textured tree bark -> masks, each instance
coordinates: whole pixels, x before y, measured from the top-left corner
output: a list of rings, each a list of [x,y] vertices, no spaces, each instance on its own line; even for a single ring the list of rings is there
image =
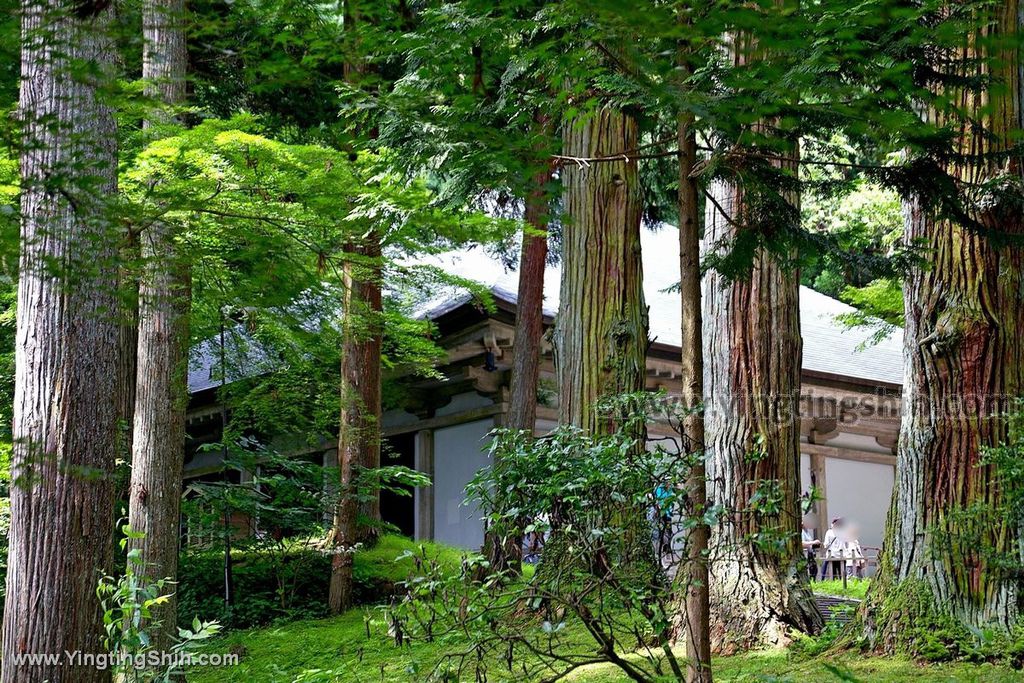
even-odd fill
[[[940,613],[970,627],[1010,629],[1021,615],[1020,580],[990,561],[991,557],[1019,556],[1020,529],[1005,514],[987,518],[979,526],[961,513],[975,505],[989,512],[998,508],[1002,493],[996,470],[981,464],[982,450],[1007,440],[1006,398],[1020,398],[1024,385],[1024,250],[1018,240],[1024,229],[1019,210],[982,195],[971,209],[972,218],[989,230],[1018,237],[1016,244],[1003,244],[949,220],[936,219],[915,200],[905,202],[905,240],[922,242],[928,246],[926,267],[913,269],[903,285],[906,314],[904,352],[905,372],[902,421],[897,457],[897,473],[879,573],[864,611],[866,633],[879,649],[894,651],[906,643],[898,602],[903,587],[916,586]],[[967,188],[1002,180],[1020,185],[1022,173],[1019,151],[1010,155],[1022,127],[1020,56],[1014,41],[998,55],[1000,63],[993,68],[989,55],[979,54],[973,36],[965,36],[964,48],[947,57],[941,69],[963,76],[992,78],[997,85],[987,92],[947,92],[966,112],[964,120],[947,120],[933,109],[925,114],[929,121],[956,129],[955,152],[964,156],[945,168]],[[1004,39],[1020,32],[1020,6],[1018,0],[1005,0],[979,35]]]
[[[549,211],[546,186],[551,180],[551,170],[545,169],[534,177],[532,190],[526,200],[524,220],[529,229],[524,231],[521,253],[509,402],[506,426],[512,429],[533,431],[535,426],[540,363],[540,347],[543,331],[544,278],[548,252],[548,217]]]
[[[712,647],[722,653],[763,645],[784,645],[790,628],[814,633],[823,623],[801,568],[799,478],[799,395],[802,345],[799,324],[799,282],[797,271],[784,271],[767,253],[758,252],[748,279],[729,281],[717,272],[708,273],[704,285],[704,337],[707,446],[711,503],[728,511],[710,533]],[[717,180],[709,190],[715,201],[706,206],[705,245],[728,244],[740,229],[749,229],[743,187]],[[756,493],[778,499],[778,513],[752,508]],[[771,548],[755,542],[757,536],[778,542]]]
[[[137,235],[125,233],[120,251],[122,263],[119,274],[118,294],[120,299],[120,323],[118,333],[118,364],[115,395],[115,400],[118,407],[119,434],[118,457],[130,466],[133,448],[133,426],[136,391],[138,331],[138,278],[134,268],[140,257],[140,245]],[[114,502],[127,501],[130,481],[130,470],[119,470]],[[123,471],[127,476],[120,476]]]
[[[359,470],[377,469],[380,465],[381,369],[382,310],[380,241],[376,234],[371,234],[364,244],[354,248],[353,257],[344,266],[345,303],[344,308],[344,333],[341,366],[341,405],[338,454],[340,483],[339,500],[335,511],[332,535],[334,548],[329,595],[329,609],[335,614],[351,606],[352,592],[352,554],[357,543],[375,540],[376,528],[359,528],[359,516],[375,521],[380,519],[379,497],[375,491],[371,500],[359,502],[356,487]]]
[[[338,457],[340,486],[334,513],[331,536],[333,549],[332,572],[329,587],[329,610],[334,614],[349,608],[352,600],[352,555],[358,543],[373,543],[380,532],[375,523],[381,520],[379,490],[370,491],[367,499],[359,500],[357,491],[359,472],[380,468],[381,364],[383,328],[381,236],[372,230],[359,241],[349,244],[343,269],[344,303],[344,331],[341,356],[341,402]],[[344,10],[352,57],[344,66],[345,79],[351,83],[358,83],[366,68],[359,57],[359,27],[365,18],[361,12],[362,0],[345,0]],[[361,526],[359,517],[370,523]]]
[[[707,505],[707,483],[704,456],[705,440],[704,415],[701,408],[704,398],[704,379],[700,253],[701,218],[697,181],[691,176],[697,161],[697,149],[692,113],[680,117],[678,132],[680,155],[679,197],[680,289],[681,299],[681,399],[683,407],[689,411],[683,424],[686,453],[690,460],[690,469],[687,476],[687,518],[697,521],[687,535],[685,550],[688,575],[684,585],[683,608],[681,625],[686,644],[687,662],[686,679],[688,683],[710,683],[712,679],[710,637],[710,610],[708,556],[710,528],[703,520]]]
[[[153,579],[176,579],[179,544],[179,520],[188,390],[187,381],[190,293],[190,269],[176,242],[176,231],[170,223],[156,221],[140,235],[142,267],[139,290],[139,317],[131,483],[129,490],[129,526],[144,537],[129,539],[129,550],[138,550],[140,565],[131,569]],[[143,28],[144,40],[143,71],[147,94],[170,106],[185,99],[186,47],[184,29],[184,0],[146,0],[143,5]],[[160,623],[150,634],[156,650],[168,650],[177,632],[177,599],[172,592],[168,602],[154,610],[154,620]],[[157,111],[153,116],[163,118],[167,113]]]
[[[553,177],[549,167],[534,175],[532,188],[526,199],[524,221],[528,227],[524,232],[521,252],[508,411],[504,426],[509,429],[533,432],[536,424],[537,394],[540,370],[545,269],[548,251],[548,223],[549,205],[546,187]],[[503,542],[489,533],[485,539],[485,547],[491,570],[511,571],[518,574],[521,569],[522,539],[517,536],[510,536]]]
[[[117,232],[105,201],[116,192],[116,127],[111,109],[100,99],[99,88],[110,74],[113,53],[105,32],[107,18],[70,3],[50,3],[27,0],[22,4],[22,71],[19,113],[22,124],[21,260],[18,293],[10,537],[3,633],[2,679],[8,683],[48,681],[58,683],[109,681],[110,673],[87,666],[72,666],[63,656],[64,651],[94,653],[101,651],[101,613],[95,590],[99,572],[110,565],[113,521],[113,472],[117,441],[117,409],[113,399],[117,364],[116,259]],[[41,653],[59,655],[57,662],[31,664],[15,661],[16,654]],[[95,66],[84,79],[82,64]]]
[[[613,430],[615,421],[598,413],[597,401],[624,392],[642,391],[645,386],[648,337],[648,316],[643,291],[640,234],[642,204],[636,159],[616,161],[577,165],[571,162],[562,167],[565,223],[564,229],[559,313],[555,329],[559,396],[559,422],[574,425],[594,434]],[[584,120],[566,122],[563,134],[563,154],[579,158],[607,157],[635,150],[639,141],[636,120],[616,109],[604,108]]]

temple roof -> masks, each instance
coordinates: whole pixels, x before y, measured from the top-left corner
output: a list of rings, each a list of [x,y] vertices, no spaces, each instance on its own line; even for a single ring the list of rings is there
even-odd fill
[[[868,343],[874,331],[864,328],[848,329],[835,319],[838,315],[855,311],[853,307],[802,285],[800,291],[800,316],[803,339],[803,371],[868,382],[901,385],[903,381],[902,330],[898,329],[875,345]],[[657,344],[678,348],[681,340],[681,312],[679,295],[672,287],[678,283],[678,237],[675,227],[667,225],[656,231],[646,230],[642,233],[645,297],[650,310],[650,338]],[[426,261],[461,277],[476,281],[488,287],[494,297],[514,306],[517,298],[518,272],[478,248],[470,248],[431,257]],[[439,292],[419,308],[419,316],[434,319],[472,301],[470,292],[452,287]],[[545,273],[545,315],[553,316],[557,313],[560,272],[559,266],[548,266]]]
[[[863,383],[901,385],[903,380],[902,347],[902,330],[898,330],[875,345],[867,344],[873,332],[863,328],[847,329],[835,319],[837,315],[854,311],[853,307],[801,285],[800,292],[800,316],[803,339],[803,370],[840,380],[847,379]],[[679,294],[672,290],[678,281],[678,250],[677,233],[674,227],[667,225],[656,231],[644,230],[642,237],[645,295],[650,311],[650,335],[652,342],[662,347],[679,348],[681,335],[681,312]],[[477,246],[419,259],[417,263],[435,266],[460,277],[478,282],[488,288],[494,297],[514,308],[517,296],[518,272]],[[268,371],[272,364],[245,332],[228,335],[228,349],[231,380]],[[220,385],[218,374],[219,343],[216,339],[203,342],[193,348],[189,371],[189,391],[194,393]],[[464,289],[450,286],[441,288],[417,308],[416,316],[435,319],[473,301],[474,295]],[[552,317],[557,313],[560,268],[548,265],[545,274],[545,314]]]

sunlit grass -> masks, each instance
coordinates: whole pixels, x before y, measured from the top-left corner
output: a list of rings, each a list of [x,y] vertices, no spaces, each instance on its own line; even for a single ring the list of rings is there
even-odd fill
[[[816,581],[811,584],[813,591],[820,594],[853,598],[858,599],[864,599],[870,584],[870,579],[848,579],[845,588],[841,579],[837,580]]]

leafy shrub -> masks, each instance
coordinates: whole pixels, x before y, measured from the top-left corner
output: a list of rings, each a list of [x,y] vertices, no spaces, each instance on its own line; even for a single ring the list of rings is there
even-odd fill
[[[192,551],[182,554],[179,563],[179,620],[182,625],[189,625],[195,616],[204,621],[216,619],[233,628],[246,628],[271,623],[326,616],[328,585],[331,570],[330,557],[311,545],[297,545],[280,554],[270,554],[254,551],[236,551],[232,553],[235,602],[230,610],[223,602],[223,554],[218,551]],[[394,594],[397,585],[414,573],[414,562],[407,554],[423,545],[450,570],[454,571],[462,561],[463,551],[432,543],[418,543],[400,536],[385,535],[374,546],[356,553],[354,559],[355,596],[357,604],[369,604],[384,601]]]
[[[328,582],[331,569],[329,557],[313,548],[284,554],[280,560],[258,552],[236,552],[232,554],[233,572],[234,604],[229,607],[224,602],[224,581],[223,554],[215,551],[194,551],[184,553],[179,562],[179,623],[187,626],[195,616],[201,620],[217,620],[236,629],[268,624],[277,621],[326,616]]]
[[[679,440],[662,440],[648,449],[643,428],[650,416],[660,415],[678,425],[684,415],[658,395],[631,394],[611,399],[600,406],[620,427],[615,433],[592,435],[565,425],[540,438],[511,430],[495,430],[491,444],[492,465],[480,471],[467,488],[467,495],[481,506],[491,534],[501,546],[535,532],[547,536],[537,569],[520,577],[478,555],[467,558],[456,573],[442,568],[428,551],[409,552],[419,571],[403,584],[404,596],[385,612],[389,631],[397,646],[412,640],[443,643],[451,639],[470,640],[468,645],[442,651],[429,665],[428,677],[439,680],[490,679],[495,660],[501,662],[502,674],[532,680],[561,678],[582,663],[613,663],[634,682],[661,679],[668,673],[682,681],[684,666],[670,646],[678,607],[676,597],[690,575],[684,562],[673,559],[673,539],[695,521],[686,515],[682,498],[689,467],[702,453],[689,454]],[[620,656],[625,650],[636,652],[636,658]]]

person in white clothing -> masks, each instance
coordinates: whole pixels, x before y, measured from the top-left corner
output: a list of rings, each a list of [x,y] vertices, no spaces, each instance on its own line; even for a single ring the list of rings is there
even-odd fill
[[[843,530],[843,518],[835,518],[826,532],[822,546],[824,554],[824,559],[821,570],[820,580],[824,580],[827,572],[831,566],[831,579],[840,578],[843,570],[844,545]]]
[[[859,529],[851,523],[848,527],[845,533],[846,539],[844,545],[844,556],[846,559],[846,574],[848,578],[855,576],[858,578],[864,578],[864,569],[866,565],[866,561],[859,540]]]

